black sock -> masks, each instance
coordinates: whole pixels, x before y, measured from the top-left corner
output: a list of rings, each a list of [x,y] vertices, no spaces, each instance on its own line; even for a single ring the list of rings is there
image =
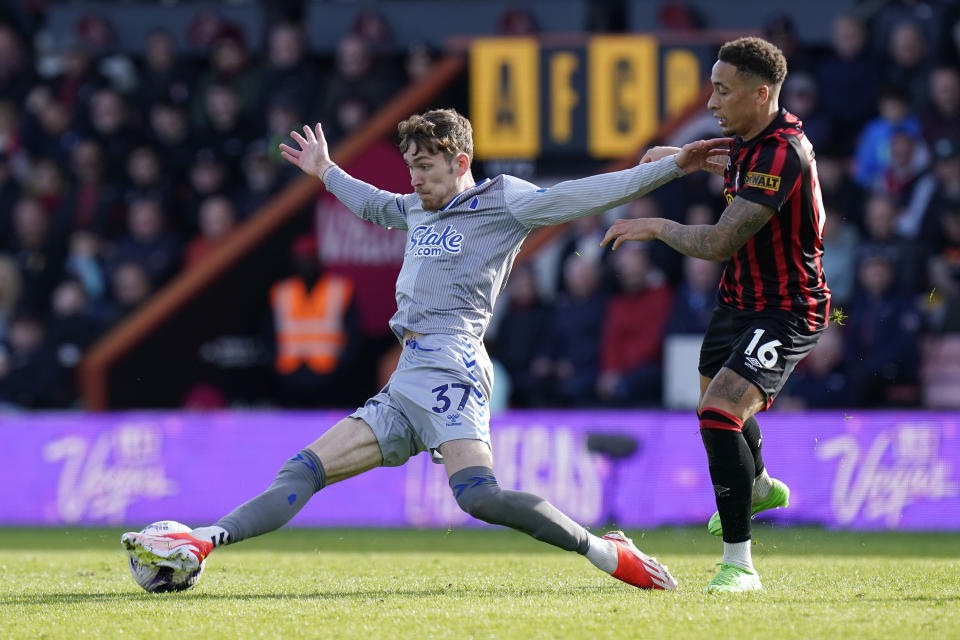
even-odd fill
[[[700,414],[701,437],[707,454],[710,473],[716,496],[716,502],[722,525],[724,542],[735,543],[749,540],[751,536],[750,525],[753,481],[755,477],[754,457],[746,440],[741,432],[742,424],[735,416],[706,407]]]
[[[761,451],[762,440],[760,427],[754,415],[743,421],[742,434],[748,445],[754,459],[755,471],[755,477],[760,476],[765,469]]]

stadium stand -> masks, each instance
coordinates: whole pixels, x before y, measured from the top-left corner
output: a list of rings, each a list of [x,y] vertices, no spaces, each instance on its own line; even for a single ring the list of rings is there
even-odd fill
[[[196,389],[213,389],[227,406],[273,405],[266,327],[269,285],[289,273],[290,239],[315,227],[318,183],[296,177],[274,151],[288,130],[305,121],[329,121],[338,162],[383,162],[367,169],[372,182],[401,166],[388,148],[372,153],[406,114],[434,105],[452,105],[468,113],[464,55],[437,36],[412,29],[405,11],[416,2],[355,5],[324,3],[121,3],[30,3],[0,14],[0,404],[25,408],[182,406]],[[774,2],[751,23],[738,15],[737,28],[753,28],[785,47],[793,73],[782,97],[786,107],[804,115],[817,148],[827,210],[828,277],[835,278],[840,309],[853,317],[837,329],[841,349],[853,349],[852,330],[870,327],[896,343],[893,362],[873,362],[856,352],[830,363],[831,371],[864,389],[864,405],[955,407],[960,381],[954,368],[960,303],[960,90],[958,12],[946,4],[933,16],[912,14],[900,3],[875,3],[873,12],[840,14],[829,24],[794,23]],[[518,13],[510,2],[490,3],[471,26],[473,34],[633,31],[664,30],[687,37],[731,25],[709,2],[665,3],[658,13],[642,2],[585,3],[569,0],[563,12],[537,1]],[[531,237],[520,260],[529,266],[548,316],[561,302],[560,259],[574,249],[567,228]],[[602,221],[657,209],[682,220],[697,206],[705,221],[718,214],[717,182],[696,177],[628,210],[611,212]],[[652,276],[674,300],[673,318],[695,303],[683,266],[659,245],[647,247]],[[894,261],[895,298],[858,285],[856,276],[882,260]],[[598,165],[547,160],[525,166],[544,183],[591,171]],[[377,361],[390,350],[390,337],[366,330],[369,347],[359,358],[368,365],[363,391],[375,389]],[[512,386],[514,407],[571,402],[526,382]],[[519,323],[506,299],[489,337],[492,353],[512,342],[496,333]],[[657,136],[662,143],[687,134],[697,121],[686,113],[666,122]],[[597,262],[602,293],[607,301],[624,293],[609,261]],[[583,388],[575,395],[588,405],[612,394],[609,388]],[[891,70],[881,83],[862,71],[879,63]],[[464,16],[439,12],[438,24],[455,26]],[[699,332],[671,321],[665,336]],[[662,383],[663,365],[656,355],[653,373]],[[660,398],[645,398],[632,404],[660,405]]]

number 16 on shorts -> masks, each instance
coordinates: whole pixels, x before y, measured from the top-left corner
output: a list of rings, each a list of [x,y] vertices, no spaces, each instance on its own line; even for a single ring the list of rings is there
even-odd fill
[[[779,355],[776,349],[783,344],[781,341],[776,339],[761,343],[765,329],[759,328],[754,330],[754,335],[744,351],[747,366],[754,370],[756,370],[761,367],[769,369],[773,368],[778,361]],[[756,357],[753,356],[756,349]]]

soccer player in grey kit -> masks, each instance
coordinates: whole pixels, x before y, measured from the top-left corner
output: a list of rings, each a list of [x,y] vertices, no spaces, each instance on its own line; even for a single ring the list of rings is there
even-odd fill
[[[142,563],[193,571],[214,548],[283,527],[321,488],[380,466],[397,466],[426,450],[444,463],[454,497],[465,512],[486,522],[510,527],[565,550],[578,552],[603,571],[639,588],[676,590],[677,582],[664,565],[641,552],[619,531],[598,538],[537,495],[500,489],[494,474],[489,428],[492,367],[482,342],[496,302],[524,239],[533,229],[595,214],[636,198],[677,177],[713,164],[711,157],[726,154],[730,139],[692,142],[669,157],[621,171],[563,182],[545,190],[515,177],[502,175],[476,183],[471,172],[473,149],[471,122],[454,110],[444,109],[413,116],[399,124],[400,149],[410,172],[414,194],[387,193],[352,177],[331,161],[321,125],[290,133],[299,148],[281,143],[282,157],[319,180],[357,216],[383,226],[407,231],[407,247],[396,287],[397,310],[389,325],[404,347],[396,370],[381,391],[281,467],[271,487],[212,525],[181,534],[152,535],[133,532],[122,535],[123,546]]]

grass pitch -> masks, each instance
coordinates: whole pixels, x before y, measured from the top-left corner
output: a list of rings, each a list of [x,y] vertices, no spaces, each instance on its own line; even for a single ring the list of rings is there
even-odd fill
[[[284,530],[214,552],[197,587],[185,593],[151,595],[142,591],[130,577],[117,530],[83,529],[47,530],[0,528],[0,638],[196,638],[448,638],[752,638],[911,638],[960,638],[960,535],[844,532],[754,526],[754,558],[766,590],[759,593],[707,595],[701,591],[712,576],[722,545],[700,528],[629,532],[640,548],[666,562],[681,584],[677,593],[639,591],[593,569],[586,560],[503,530],[406,531]]]

